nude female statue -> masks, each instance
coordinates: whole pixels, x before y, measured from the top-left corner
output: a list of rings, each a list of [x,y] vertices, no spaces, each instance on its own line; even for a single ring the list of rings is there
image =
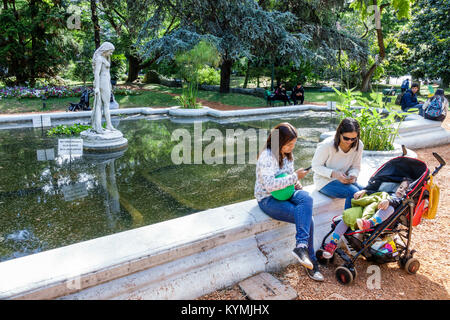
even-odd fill
[[[106,129],[112,131],[117,130],[112,126],[109,108],[112,88],[110,74],[110,70],[111,62],[110,57],[115,48],[113,44],[109,42],[104,42],[95,52],[93,56],[92,65],[94,73],[94,106],[91,117],[92,130],[100,135],[106,131],[102,127],[102,113],[104,114],[106,122]]]

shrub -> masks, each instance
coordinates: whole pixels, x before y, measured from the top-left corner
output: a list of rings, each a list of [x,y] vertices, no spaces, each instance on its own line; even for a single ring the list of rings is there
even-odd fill
[[[204,67],[198,71],[198,84],[216,85],[220,84],[220,72],[211,67]]]

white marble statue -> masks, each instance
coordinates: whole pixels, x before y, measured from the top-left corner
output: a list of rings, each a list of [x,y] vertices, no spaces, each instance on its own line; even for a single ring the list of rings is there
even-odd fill
[[[116,129],[112,126],[110,112],[109,108],[112,89],[110,71],[111,62],[110,57],[115,49],[114,45],[109,42],[104,42],[95,52],[93,56],[92,65],[94,73],[94,105],[91,117],[92,132],[93,131],[99,134],[105,133],[105,129],[102,128],[102,115],[105,115],[106,125],[106,129],[110,131],[115,131]]]

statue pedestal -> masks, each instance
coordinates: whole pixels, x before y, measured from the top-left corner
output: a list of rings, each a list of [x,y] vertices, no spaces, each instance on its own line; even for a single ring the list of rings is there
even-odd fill
[[[128,146],[128,140],[122,136],[124,135],[120,131],[116,130],[110,130],[104,129],[103,133],[99,134],[89,129],[90,130],[82,131],[80,135],[83,140],[83,150],[89,153],[108,153],[124,149]]]

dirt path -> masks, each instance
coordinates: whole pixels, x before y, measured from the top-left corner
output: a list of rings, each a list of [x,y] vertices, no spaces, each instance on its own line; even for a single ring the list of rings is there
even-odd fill
[[[438,165],[437,160],[432,156],[432,152],[436,152],[444,158],[448,165],[441,170],[435,180],[441,189],[440,202],[436,219],[432,220],[422,220],[421,224],[414,228],[412,239],[412,248],[418,251],[414,256],[420,261],[421,267],[416,275],[409,275],[394,263],[386,264],[380,266],[381,281],[379,289],[374,288],[372,265],[361,258],[356,265],[358,275],[354,283],[347,287],[342,286],[336,281],[334,273],[336,265],[320,268],[326,280],[322,284],[311,280],[306,274],[303,268],[296,264],[289,265],[281,271],[272,274],[284,283],[288,284],[296,290],[300,300],[341,299],[362,300],[414,300],[419,299],[442,300],[450,300],[450,249],[448,242],[450,231],[450,144],[442,146],[415,150],[419,158],[427,163],[431,171]],[[246,298],[237,285],[217,291],[199,298],[201,300],[241,300]],[[450,117],[442,125],[450,131]]]

